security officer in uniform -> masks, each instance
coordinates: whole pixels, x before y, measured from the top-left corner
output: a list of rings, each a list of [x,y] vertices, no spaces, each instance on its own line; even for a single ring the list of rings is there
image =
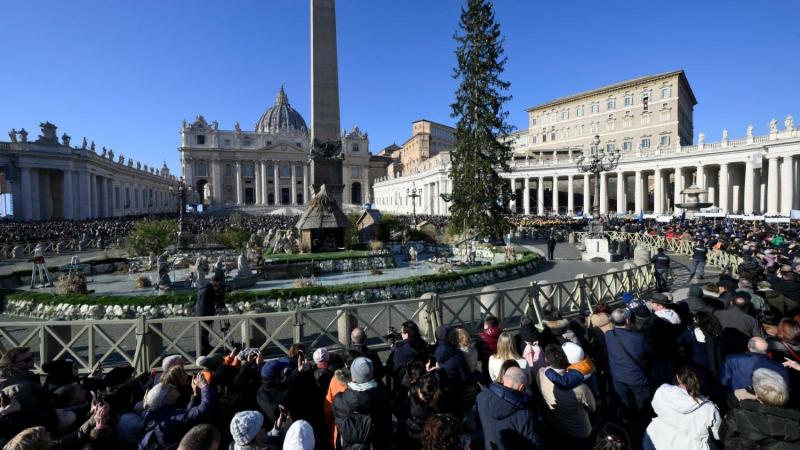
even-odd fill
[[[654,265],[656,273],[656,287],[659,293],[668,291],[667,284],[667,277],[670,267],[670,258],[665,253],[663,248],[657,248],[657,254],[651,258],[651,261]]]
[[[704,240],[697,242],[693,249],[693,253],[689,272],[690,274],[689,280],[691,281],[697,273],[699,281],[704,278],[704,270],[707,260],[708,249],[706,240]]]

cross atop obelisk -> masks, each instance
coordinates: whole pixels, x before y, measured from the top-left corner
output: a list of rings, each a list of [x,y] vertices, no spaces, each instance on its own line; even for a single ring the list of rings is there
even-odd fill
[[[339,106],[337,49],[336,36],[335,0],[311,0],[311,145],[311,177],[314,191],[318,192],[322,185],[326,185],[326,190],[341,207],[343,185]]]

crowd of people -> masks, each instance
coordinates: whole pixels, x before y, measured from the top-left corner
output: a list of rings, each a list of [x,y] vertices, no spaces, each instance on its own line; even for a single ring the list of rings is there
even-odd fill
[[[74,360],[63,358],[41,364],[45,377],[35,374],[36,354],[24,346],[6,350],[0,359],[0,437],[6,449],[266,449],[481,450],[566,448],[585,449],[800,449],[800,259],[796,226],[727,222],[686,221],[656,228],[637,220],[606,220],[606,229],[664,235],[671,239],[691,239],[696,246],[692,259],[703,260],[713,248],[743,257],[735,276],[725,273],[709,284],[699,264],[692,264],[694,278],[686,296],[670,292],[630,293],[595,305],[589,316],[551,317],[539,324],[524,316],[518,329],[504,330],[498,317],[486,316],[481,334],[472,335],[464,327],[439,327],[433,341],[426,341],[415,321],[404,322],[391,349],[377,353],[363,329],[353,329],[346,349],[308,348],[301,342],[291,346],[286,357],[266,360],[258,349],[235,346],[228,354],[210,354],[190,362],[177,355],[164,356],[160,370],[142,374],[123,366],[79,377]]]

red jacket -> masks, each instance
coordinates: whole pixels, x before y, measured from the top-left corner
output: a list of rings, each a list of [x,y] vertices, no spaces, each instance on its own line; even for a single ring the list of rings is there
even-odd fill
[[[485,357],[487,358],[496,352],[498,338],[502,332],[501,327],[497,326],[495,327],[489,328],[480,333],[479,336],[483,344],[481,348],[483,351],[481,357]]]

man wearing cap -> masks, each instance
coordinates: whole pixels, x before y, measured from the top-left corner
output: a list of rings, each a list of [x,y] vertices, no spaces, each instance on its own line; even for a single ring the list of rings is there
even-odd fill
[[[390,403],[388,393],[374,380],[372,363],[367,357],[357,357],[350,366],[351,379],[345,391],[335,395],[333,402],[333,412],[342,448],[361,445],[361,448],[371,448],[375,450],[382,450],[386,449],[391,439],[391,432],[392,424]]]
[[[728,308],[732,302],[735,296],[735,292],[738,286],[736,282],[732,279],[728,277],[722,277],[721,275],[718,285],[718,291],[719,295],[717,300],[722,304],[723,308]]]
[[[760,325],[756,319],[747,312],[749,307],[750,297],[748,293],[743,291],[736,291],[734,295],[734,300],[728,308],[715,311],[714,315],[716,316],[723,328],[723,333],[725,345],[724,352],[726,354],[740,353],[746,351],[747,343],[750,338],[755,337],[764,337],[764,333]]]
[[[650,262],[654,264],[656,275],[656,279],[657,289],[660,293],[668,290],[667,285],[667,276],[670,266],[670,258],[665,253],[663,248],[657,248],[657,254],[652,257]]]
[[[690,274],[689,280],[692,280],[697,273],[699,281],[704,278],[704,270],[707,259],[708,248],[705,241],[698,241],[693,248],[693,253],[689,272]]]
[[[272,426],[279,418],[281,406],[285,408],[290,387],[285,381],[285,373],[290,366],[290,360],[286,357],[279,358],[267,361],[262,367],[260,372],[262,384],[256,395],[256,401],[264,414],[268,428]]]
[[[678,339],[682,330],[681,321],[677,313],[671,309],[673,303],[666,295],[659,293],[652,293],[650,299],[652,312],[649,336],[654,355],[653,364],[653,373],[657,385],[670,382],[673,374],[673,362],[676,357]]]
[[[217,308],[223,308],[225,305],[224,297],[225,293],[222,287],[222,280],[220,276],[215,274],[212,278],[210,283],[200,290],[194,308],[194,312],[195,316],[215,316]],[[211,347],[209,341],[209,331],[204,327],[200,327],[201,353],[206,354],[211,353]],[[203,321],[209,328],[213,326],[213,321]]]

